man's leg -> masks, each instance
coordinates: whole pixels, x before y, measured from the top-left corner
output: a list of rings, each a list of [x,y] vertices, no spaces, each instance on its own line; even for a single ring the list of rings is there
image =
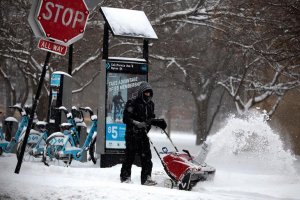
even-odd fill
[[[150,144],[148,138],[144,138],[142,142],[141,148],[139,152],[141,160],[141,165],[142,169],[141,174],[141,184],[144,185],[148,179],[149,180],[151,177],[152,169],[153,165],[151,160],[152,158],[151,150],[150,148]],[[154,185],[153,183],[152,185]]]
[[[132,138],[127,139],[126,137],[126,142],[125,157],[124,161],[122,165],[120,176],[121,183],[122,182],[129,180],[130,180],[131,174],[131,168],[134,161],[136,152],[135,149],[135,145],[132,141]]]

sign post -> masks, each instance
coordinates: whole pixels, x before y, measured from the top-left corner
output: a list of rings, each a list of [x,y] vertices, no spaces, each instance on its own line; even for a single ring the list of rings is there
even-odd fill
[[[86,25],[88,18],[89,12],[84,0],[40,0],[40,2],[35,19],[38,25],[46,37],[64,45],[68,46],[82,38]]]
[[[30,25],[36,37],[40,37],[45,38],[40,40],[38,46],[39,48],[47,51],[47,53],[36,94],[33,103],[27,128],[25,133],[24,140],[21,147],[21,150],[17,165],[15,169],[15,173],[18,174],[21,168],[23,157],[33,120],[43,84],[45,78],[47,66],[48,66],[52,52],[65,56],[67,47],[82,38],[84,33],[89,14],[89,12],[84,0],[33,0],[33,2],[28,19]]]
[[[67,50],[67,47],[63,45],[47,40],[43,39],[40,39],[38,43],[38,48],[44,50],[55,53],[61,55],[65,55]]]
[[[44,63],[41,76],[39,82],[38,88],[35,96],[30,114],[30,116],[26,130],[24,138],[24,142],[22,143],[20,155],[19,155],[17,164],[15,169],[15,173],[18,174],[20,171],[25,150],[27,143],[28,138],[29,136],[30,130],[32,126],[34,115],[37,105],[40,95],[42,87],[46,73],[46,69],[49,63],[50,58],[51,54],[50,52],[47,52],[46,58]]]
[[[33,31],[36,36],[42,38],[39,42],[38,48],[55,53],[61,55],[65,55],[66,53],[67,47],[82,38],[85,30],[89,14],[89,12],[84,0],[33,0],[33,2],[28,19],[30,25]]]

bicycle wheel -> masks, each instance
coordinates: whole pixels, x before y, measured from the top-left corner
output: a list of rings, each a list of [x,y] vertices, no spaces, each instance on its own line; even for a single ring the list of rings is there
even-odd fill
[[[49,142],[48,142],[45,147],[44,149],[43,160],[44,164],[48,166],[51,165],[65,166],[69,166],[71,163],[73,159],[73,156],[70,154],[66,155],[62,155],[61,152],[63,149],[64,145],[54,145]],[[67,146],[71,145],[71,143],[68,143]]]
[[[60,161],[58,153],[64,147],[61,145],[53,145],[49,143],[47,143],[44,149],[43,160],[43,161],[47,166],[52,165],[59,165],[59,161]]]
[[[90,158],[95,165],[97,163],[97,159],[95,157],[95,151],[96,145],[95,147],[96,141],[96,136],[91,143],[89,148],[89,152]]]
[[[34,159],[34,158],[32,154],[32,150],[36,145],[36,143],[27,143],[25,149],[23,157],[23,161],[29,161]],[[22,140],[18,143],[17,148],[16,155],[18,159],[19,159],[21,152],[21,148],[24,142],[24,140]]]
[[[64,162],[67,167],[70,166],[73,159],[73,157],[70,153],[67,157],[67,160],[64,160]]]

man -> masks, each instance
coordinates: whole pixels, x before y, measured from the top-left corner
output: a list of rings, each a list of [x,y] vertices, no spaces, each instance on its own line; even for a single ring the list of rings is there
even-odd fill
[[[131,168],[135,158],[136,152],[139,156],[141,161],[141,185],[153,185],[158,184],[151,179],[152,167],[153,165],[151,159],[152,158],[149,140],[147,133],[151,130],[151,125],[145,123],[151,119],[155,118],[154,109],[154,104],[152,100],[153,95],[153,91],[149,83],[145,82],[142,82],[139,87],[138,91],[138,95],[136,98],[128,100],[125,106],[123,117],[123,121],[126,125],[126,131],[125,140],[126,142],[125,159],[122,165],[121,172],[120,176],[121,182],[131,182]]]

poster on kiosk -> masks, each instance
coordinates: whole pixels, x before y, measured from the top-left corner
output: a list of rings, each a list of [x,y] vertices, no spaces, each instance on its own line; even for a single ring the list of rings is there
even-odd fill
[[[147,77],[148,67],[147,63],[143,62],[139,62],[116,60],[107,60],[105,64],[106,64],[106,85],[107,89],[106,108],[106,128],[105,132],[106,144],[106,150],[125,150],[125,136],[126,126],[123,122],[123,113],[125,105],[128,100],[137,96],[137,91],[139,86],[142,81],[147,81]]]

